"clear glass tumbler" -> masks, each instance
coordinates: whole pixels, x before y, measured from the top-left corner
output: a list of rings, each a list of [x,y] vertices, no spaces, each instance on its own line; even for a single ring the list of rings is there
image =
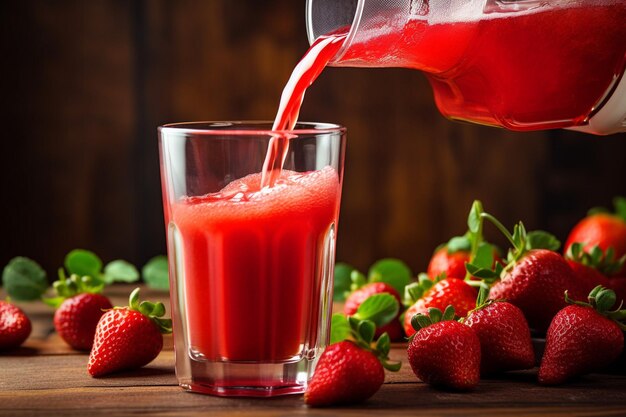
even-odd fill
[[[261,187],[261,171],[273,133],[269,122],[204,122],[165,125],[159,128],[162,186],[170,268],[170,292],[174,334],[177,378],[183,388],[191,391],[226,396],[271,396],[304,392],[320,354],[328,342],[331,311],[336,232],[342,183],[345,146],[345,128],[336,125],[315,123],[299,123],[293,131],[280,133],[290,139],[283,171],[272,187]]]

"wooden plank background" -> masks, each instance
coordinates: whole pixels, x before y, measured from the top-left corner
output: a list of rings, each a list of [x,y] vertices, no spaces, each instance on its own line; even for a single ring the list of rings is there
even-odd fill
[[[230,119],[273,119],[281,90],[292,68],[307,47],[304,19],[304,0],[176,0],[74,0],[54,1],[2,2],[0,6],[2,64],[0,68],[3,124],[0,156],[3,232],[0,242],[0,265],[15,255],[27,255],[39,260],[48,271],[54,271],[67,251],[76,247],[91,248],[106,260],[122,257],[139,264],[165,251],[155,127],[165,122]],[[308,92],[300,119],[344,123],[349,129],[347,160],[337,257],[363,268],[382,256],[402,257],[416,272],[424,269],[432,248],[452,235],[464,233],[466,213],[473,199],[482,198],[487,209],[509,224],[523,218],[529,228],[548,228],[564,239],[569,228],[592,205],[608,205],[613,195],[626,193],[626,134],[603,138],[563,131],[520,133],[449,122],[437,113],[426,78],[418,72],[402,69],[358,69],[330,68]]]

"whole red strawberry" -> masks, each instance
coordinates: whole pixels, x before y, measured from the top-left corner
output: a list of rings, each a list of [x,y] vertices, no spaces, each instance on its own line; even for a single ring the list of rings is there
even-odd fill
[[[500,301],[485,300],[487,296],[487,291],[481,290],[477,302],[477,308],[469,312],[463,323],[473,329],[479,338],[481,347],[481,371],[483,375],[516,370],[528,369],[534,367],[535,359],[529,326],[521,310],[508,302]]]
[[[417,331],[410,341],[408,347],[408,359],[413,371],[418,378],[428,384],[438,387],[459,390],[469,390],[476,387],[480,378],[481,346],[478,337],[471,328],[454,320],[454,309],[450,307],[442,314],[439,309],[430,308],[428,316],[419,314],[412,319]]]
[[[523,257],[515,262],[510,270],[506,270],[501,280],[491,287],[490,299],[504,299],[520,308],[523,312],[530,326],[539,331],[545,331],[556,313],[566,305],[562,295],[568,289],[575,299],[584,299],[583,292],[572,270],[564,259],[557,253],[550,250],[540,249],[534,249],[524,253]]]
[[[32,329],[30,320],[20,308],[7,302],[0,301],[0,350],[7,350],[19,347],[28,337],[30,334]]]
[[[570,248],[574,243],[582,243],[584,251],[591,251],[594,246],[598,246],[605,251],[613,247],[616,258],[620,258],[626,254],[626,199],[622,197],[618,197],[614,199],[615,213],[610,213],[604,209],[591,211],[589,215],[576,224],[568,236],[564,249],[566,254]],[[616,273],[622,275],[626,274],[626,265],[623,265],[620,271],[616,271]]]
[[[81,277],[73,273],[68,279],[61,269],[59,275],[59,279],[53,285],[58,297],[43,299],[47,303],[57,309],[54,316],[54,323],[55,329],[62,339],[73,348],[77,350],[89,351],[93,344],[96,326],[105,311],[113,307],[108,298],[100,294],[105,284],[98,277],[85,276]]]
[[[89,351],[93,344],[96,326],[105,311],[113,307],[108,298],[100,294],[83,293],[65,300],[56,311],[54,317],[54,325],[57,332],[67,344],[68,343],[73,349]]]
[[[349,315],[355,314],[361,304],[372,295],[386,293],[392,295],[398,302],[402,306],[402,300],[395,288],[388,284],[383,282],[373,282],[364,285],[351,293],[346,300],[344,306],[344,314]],[[377,328],[375,337],[378,337],[387,331],[392,341],[398,341],[402,339],[404,335],[401,323],[398,318],[401,313],[400,309],[397,315],[387,324],[381,327]]]
[[[402,363],[389,361],[390,339],[388,333],[383,333],[377,341],[373,342],[377,323],[385,323],[390,318],[395,316],[399,308],[397,300],[385,292],[368,297],[354,314],[349,317],[339,314],[333,314],[331,332],[331,345],[326,348],[320,358],[304,396],[305,403],[311,406],[322,406],[357,403],[364,401],[376,393],[384,381],[384,368],[393,371],[399,370]]]
[[[376,393],[384,381],[384,370],[378,358],[370,351],[362,349],[350,341],[344,341],[328,346],[320,357],[313,377],[304,396],[305,403],[312,406],[323,406],[355,403],[364,401]]]
[[[444,245],[436,250],[430,260],[427,269],[427,275],[432,278],[445,274],[447,277],[463,279],[466,274],[465,263],[470,261],[470,250],[457,250],[453,251],[449,250],[447,245]]]
[[[93,347],[90,354],[88,366],[89,374],[96,377],[119,371],[139,368],[149,363],[157,357],[163,346],[163,340],[162,333],[171,333],[171,320],[162,319],[166,309],[162,303],[139,302],[139,287],[131,293],[129,307],[115,308],[107,311],[101,318],[97,325]]]
[[[424,275],[420,275],[418,283],[407,286],[407,294],[413,303],[407,310],[404,317],[404,329],[407,336],[414,334],[415,330],[411,323],[412,317],[416,314],[427,314],[429,308],[445,309],[448,305],[452,305],[460,316],[464,316],[475,307],[475,302],[477,293],[475,289],[468,284],[464,280],[456,278],[447,278],[439,280],[435,282],[430,280]]]
[[[572,377],[600,370],[610,364],[618,358],[624,347],[624,339],[623,330],[626,330],[626,325],[616,320],[625,318],[626,311],[608,311],[615,304],[615,293],[598,285],[589,295],[589,303],[571,301],[566,294],[565,298],[573,304],[562,309],[554,318],[548,330],[545,350],[541,363],[538,376],[539,383],[546,385],[554,385],[563,383]]]

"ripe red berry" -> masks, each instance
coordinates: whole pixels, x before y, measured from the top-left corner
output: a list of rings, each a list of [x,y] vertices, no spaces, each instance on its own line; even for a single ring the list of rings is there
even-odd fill
[[[57,332],[65,342],[69,344],[72,348],[79,350],[90,350],[93,344],[96,326],[105,311],[113,307],[108,298],[100,294],[83,293],[72,297],[65,300],[56,311],[54,317],[54,325]]]
[[[0,301],[0,350],[7,350],[19,347],[28,337],[30,335],[32,328],[30,320],[20,308],[7,302]]]

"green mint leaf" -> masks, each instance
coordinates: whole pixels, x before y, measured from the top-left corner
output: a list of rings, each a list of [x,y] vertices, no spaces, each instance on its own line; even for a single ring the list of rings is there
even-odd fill
[[[482,222],[482,217],[481,215],[483,212],[482,202],[475,200],[471,208],[468,218],[468,227],[471,232],[475,234],[479,232],[481,228]]]
[[[391,294],[381,293],[368,297],[359,307],[356,313],[352,317],[358,320],[371,320],[376,326],[381,327],[390,322],[397,314],[399,310],[399,303]]]
[[[358,332],[360,336],[368,345],[372,343],[376,329],[376,325],[372,321],[368,320],[360,321],[358,328]]]
[[[621,196],[617,196],[619,197],[615,197],[613,201],[615,209],[616,215],[625,221],[626,221],[626,198]]]
[[[561,243],[555,236],[545,231],[538,230],[536,231],[532,231],[527,234],[526,241],[526,250],[537,249],[545,249],[553,251],[557,251],[560,247]]]
[[[471,263],[481,268],[487,269],[491,269],[493,265],[494,257],[494,249],[492,245],[485,242],[481,242],[478,247],[474,258]]]
[[[337,313],[332,315],[331,322],[331,327],[330,344],[337,343],[347,339],[350,335],[351,329],[346,316],[342,314]]]
[[[123,282],[130,283],[135,282],[139,280],[139,273],[135,266],[128,262],[123,260],[114,260],[106,265],[104,269],[104,279],[105,283],[110,284],[114,282]]]
[[[344,301],[346,297],[345,294],[350,291],[351,281],[350,275],[355,268],[350,265],[345,263],[336,263],[334,271],[334,286],[333,301]]]
[[[410,283],[412,275],[411,271],[405,263],[397,259],[388,258],[380,260],[373,264],[368,273],[370,282],[384,282],[395,288],[399,294],[404,294],[404,287]]]
[[[64,263],[66,268],[70,274],[76,274],[80,276],[88,275],[89,276],[98,276],[102,269],[102,262],[98,256],[91,251],[80,249],[75,249],[68,253]]]
[[[163,255],[159,255],[149,260],[142,269],[142,276],[144,281],[147,285],[150,288],[158,290],[169,290],[169,270],[167,257]]]
[[[34,261],[25,257],[15,257],[5,266],[2,276],[2,283],[9,297],[17,301],[31,301],[39,299],[47,289],[48,283],[46,276],[46,272]]]
[[[449,240],[447,244],[447,252],[450,254],[455,253],[460,251],[464,251],[469,252],[471,249],[471,243],[470,239],[466,236],[456,236]]]

